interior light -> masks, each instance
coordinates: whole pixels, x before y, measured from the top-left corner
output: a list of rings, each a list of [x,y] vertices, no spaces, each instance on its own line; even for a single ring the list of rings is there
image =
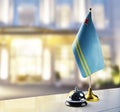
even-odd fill
[[[49,50],[47,49],[45,49],[44,52],[44,62],[43,60],[44,64],[43,67],[44,65],[43,70],[43,79],[45,80],[49,80],[51,76],[51,55]]]
[[[8,77],[8,53],[6,49],[4,47],[1,51],[1,66],[0,77],[2,80],[6,80]]]

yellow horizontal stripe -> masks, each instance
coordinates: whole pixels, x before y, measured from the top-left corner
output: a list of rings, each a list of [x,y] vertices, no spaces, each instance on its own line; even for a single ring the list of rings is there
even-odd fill
[[[84,71],[87,77],[88,75],[88,74],[85,67],[81,57],[80,54],[79,49],[78,51],[78,46],[76,46],[76,50],[80,61]]]
[[[77,42],[79,49],[81,55],[84,63],[88,72],[88,74],[91,74],[91,72],[89,68],[85,58],[81,48],[79,42]]]

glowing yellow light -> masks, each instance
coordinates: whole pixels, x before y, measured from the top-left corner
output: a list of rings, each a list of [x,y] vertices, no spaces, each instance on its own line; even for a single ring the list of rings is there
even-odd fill
[[[44,52],[44,63],[43,67],[44,65],[43,70],[43,79],[45,80],[49,80],[51,76],[51,55],[49,50],[47,49],[45,49]]]
[[[42,42],[41,40],[37,38],[33,39],[31,38],[27,39],[19,38],[15,38],[17,39],[13,39],[11,45],[11,55],[13,56],[11,60],[12,60],[11,63],[11,74],[14,75],[41,75],[42,73],[41,57],[42,53]]]
[[[68,57],[68,48],[69,47],[66,46],[62,47],[61,52],[61,58],[64,59],[68,59],[69,55]]]
[[[1,51],[1,71],[0,75],[1,79],[6,80],[8,77],[8,53],[6,49],[4,47]]]

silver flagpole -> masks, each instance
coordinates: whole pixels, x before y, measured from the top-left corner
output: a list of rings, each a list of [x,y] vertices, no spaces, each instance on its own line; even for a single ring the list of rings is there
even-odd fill
[[[89,77],[89,88],[91,88],[91,74]]]

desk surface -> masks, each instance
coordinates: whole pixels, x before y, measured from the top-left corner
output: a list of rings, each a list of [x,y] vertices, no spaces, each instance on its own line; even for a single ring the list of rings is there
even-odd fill
[[[65,105],[66,94],[55,95],[43,96],[38,97],[24,98],[19,99],[7,100],[0,101],[0,112],[120,112],[120,88],[116,88],[118,89],[112,89],[102,90],[94,91],[94,93],[98,95],[100,99],[99,101],[95,103],[89,102],[88,101],[88,105],[85,107],[76,107],[78,108],[73,107],[69,107]]]

